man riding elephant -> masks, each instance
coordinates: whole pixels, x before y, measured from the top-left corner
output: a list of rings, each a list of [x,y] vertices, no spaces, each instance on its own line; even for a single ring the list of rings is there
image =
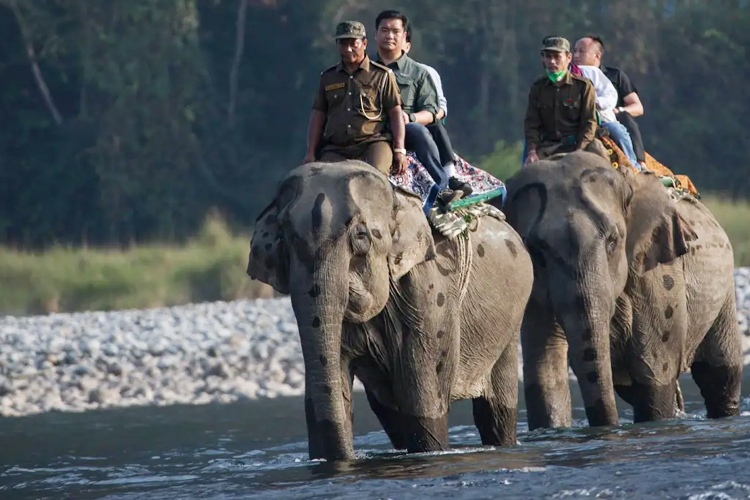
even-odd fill
[[[595,136],[598,125],[596,117],[596,97],[594,87],[588,79],[572,74],[568,69],[572,59],[569,41],[563,37],[549,36],[542,41],[541,60],[547,74],[535,80],[530,90],[524,126],[524,132],[527,151],[525,158],[525,166],[557,153],[581,150],[594,150],[601,146]],[[607,155],[602,151],[596,151],[603,155]]]
[[[388,176],[395,159],[396,171],[403,172],[407,165],[406,152],[404,148],[405,132],[399,90],[392,70],[370,60],[366,53],[367,41],[364,24],[354,21],[346,21],[338,24],[335,37],[341,61],[321,74],[308,129],[307,151],[303,164],[315,161],[319,149],[322,162],[334,162],[350,159],[363,160]]]

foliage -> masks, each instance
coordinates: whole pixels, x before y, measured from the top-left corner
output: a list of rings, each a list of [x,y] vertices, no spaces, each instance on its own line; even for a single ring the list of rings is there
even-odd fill
[[[196,302],[273,296],[271,288],[245,276],[250,238],[234,236],[220,219],[210,217],[203,226],[199,237],[183,246],[150,245],[122,251],[108,250],[74,249],[67,247],[57,247],[35,254],[0,249],[0,313],[19,314],[160,307]]]
[[[155,242],[184,244],[201,229],[201,222],[212,207],[225,215],[232,230],[249,229],[276,184],[303,157],[309,109],[319,73],[337,61],[331,34],[337,21],[350,18],[363,20],[370,34],[370,54],[374,53],[373,23],[380,6],[351,0],[162,0],[126,1],[0,0],[0,233],[0,244],[22,250],[68,247],[127,246]],[[520,145],[528,87],[540,71],[538,51],[541,38],[554,32],[574,40],[594,29],[607,39],[605,62],[625,69],[638,88],[647,113],[639,119],[648,151],[674,171],[690,175],[702,192],[720,189],[736,200],[750,193],[750,163],[745,158],[750,145],[750,103],[743,88],[750,74],[746,61],[750,38],[750,4],[734,0],[643,2],[635,9],[631,0],[607,0],[496,2],[489,0],[403,0],[395,3],[414,20],[413,56],[434,66],[441,74],[450,109],[448,126],[456,151],[504,179],[520,164]]]

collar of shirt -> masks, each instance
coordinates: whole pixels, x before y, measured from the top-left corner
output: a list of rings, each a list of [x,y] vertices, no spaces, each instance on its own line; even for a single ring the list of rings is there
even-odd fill
[[[403,72],[407,72],[411,66],[414,62],[406,53],[402,52],[402,55],[397,59],[386,66],[392,69],[397,69]],[[376,62],[386,65],[385,64],[378,55]]]
[[[367,54],[365,54],[365,58],[363,60],[360,64],[358,69],[362,69],[366,72],[370,72],[370,60]],[[347,72],[346,68],[342,61],[340,61],[337,66],[337,71],[343,72]]]

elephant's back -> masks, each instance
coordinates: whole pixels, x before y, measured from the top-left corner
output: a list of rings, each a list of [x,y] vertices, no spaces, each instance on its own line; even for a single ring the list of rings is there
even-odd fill
[[[684,200],[675,203],[679,213],[686,226],[685,231],[689,255],[701,259],[730,259],[733,263],[733,250],[727,233],[709,209],[699,201],[688,201]]]

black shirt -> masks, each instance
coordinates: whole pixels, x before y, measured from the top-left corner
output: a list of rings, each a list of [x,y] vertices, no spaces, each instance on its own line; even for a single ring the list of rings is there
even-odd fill
[[[632,83],[628,76],[622,71],[616,68],[604,66],[602,69],[604,73],[610,80],[612,82],[618,93],[618,100],[617,107],[625,106],[622,98],[634,92],[637,93],[637,88]]]

